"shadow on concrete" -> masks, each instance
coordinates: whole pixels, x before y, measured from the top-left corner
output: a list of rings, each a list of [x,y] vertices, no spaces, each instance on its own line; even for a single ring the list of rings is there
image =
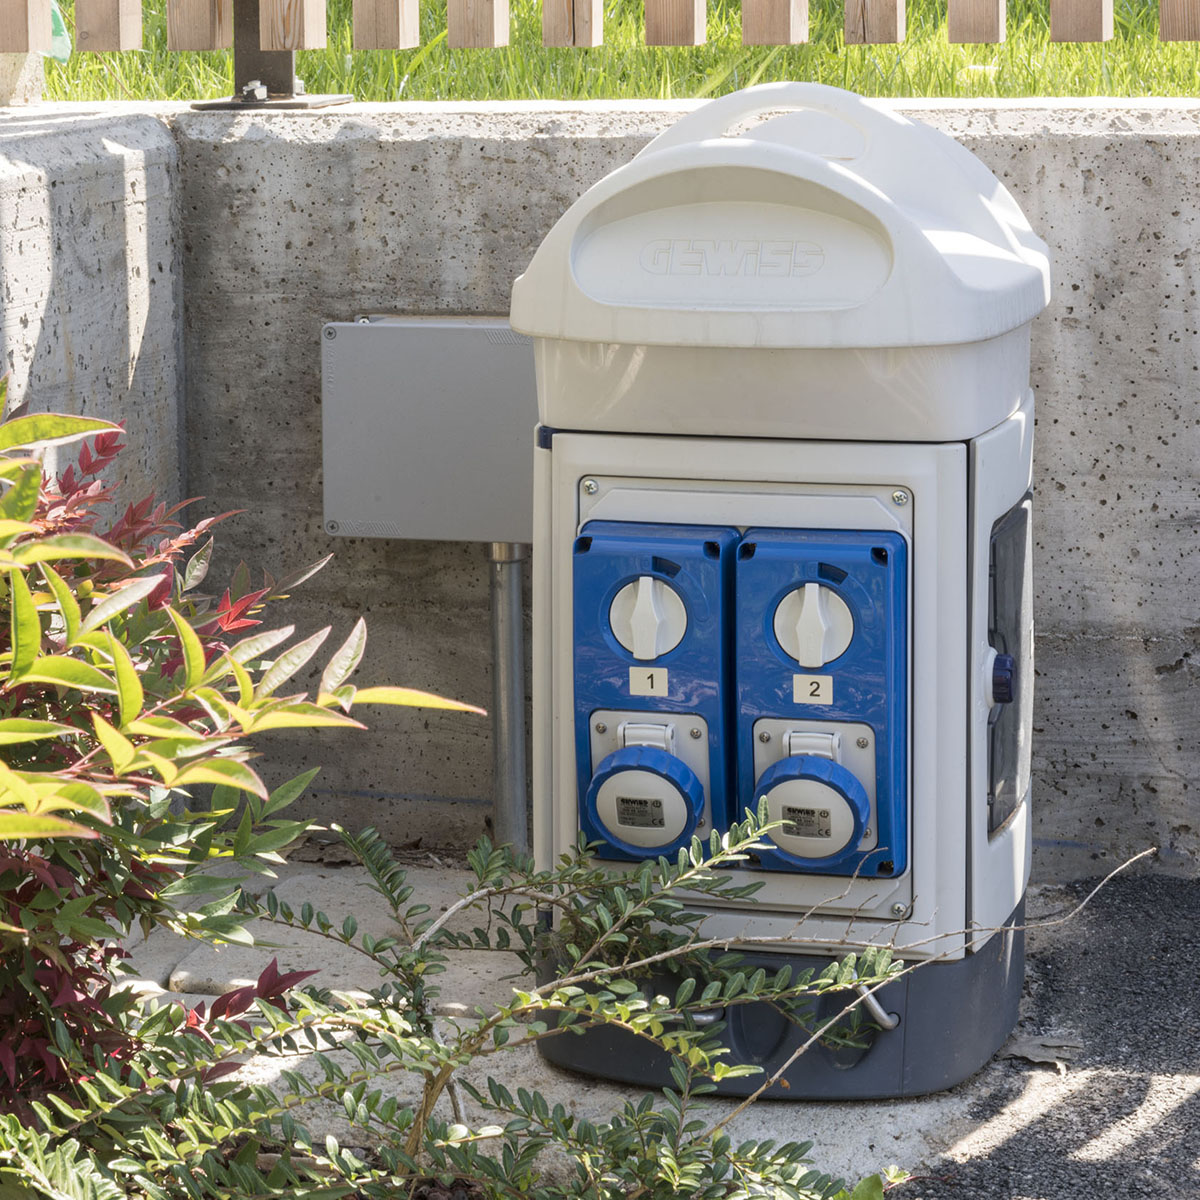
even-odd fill
[[[930,1175],[896,1190],[896,1196],[934,1200],[969,1197],[973,1200],[1086,1200],[1103,1197],[1200,1196],[1200,933],[1200,887],[1193,881],[1148,876],[1114,879],[1075,922],[1030,933],[1029,993],[1022,1034],[1081,1043],[1067,1074],[1016,1060],[995,1064],[968,1086],[979,1093],[966,1114],[977,1126],[930,1169]],[[1043,892],[1039,898],[1043,918],[1079,902],[1091,888],[1085,883]]]

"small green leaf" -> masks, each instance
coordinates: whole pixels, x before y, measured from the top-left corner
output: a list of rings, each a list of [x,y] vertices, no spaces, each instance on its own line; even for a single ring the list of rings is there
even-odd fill
[[[173,782],[174,787],[183,787],[189,784],[202,782],[229,785],[254,794],[264,799],[268,797],[267,789],[255,772],[244,763],[234,759],[219,758],[190,765],[179,772]]]
[[[167,898],[189,895],[207,894],[222,891],[229,887],[231,880],[226,876],[211,876],[199,874],[181,876],[158,891],[160,896]]]
[[[122,729],[138,719],[144,707],[144,690],[131,657],[123,644],[109,631],[109,650],[113,663],[118,692],[119,710],[119,721]]]
[[[862,1179],[851,1193],[850,1200],[883,1200],[884,1190],[882,1177],[878,1174]]]
[[[117,690],[114,680],[95,667],[68,657],[51,655],[37,658],[30,669],[22,675],[21,682],[40,682],[75,688],[79,690],[114,694]]]
[[[98,836],[97,832],[60,817],[52,815],[35,815],[7,810],[0,810],[0,841],[7,840],[63,837],[84,838],[94,838]]]
[[[238,704],[244,706],[249,705],[253,700],[253,682],[246,668],[229,654],[222,656],[223,662],[227,664],[238,686]]]
[[[320,770],[319,766],[309,770],[284,783],[271,792],[262,814],[263,819],[288,806],[304,792]]]
[[[306,665],[316,653],[330,632],[330,627],[325,627],[280,655],[259,681],[255,691],[255,697],[260,699],[271,695],[278,687]]]
[[[188,591],[197,586],[204,580],[208,572],[214,545],[214,539],[210,538],[192,557],[187,563],[184,574],[183,591]]]
[[[55,413],[40,413],[13,419],[0,424],[0,451],[13,448],[65,443],[79,440],[99,432],[119,431],[119,426],[102,420]]]
[[[105,596],[88,614],[81,626],[81,631],[85,634],[97,629],[118,614],[134,606],[162,584],[162,578],[159,574],[135,579],[118,590]]]
[[[50,811],[60,809],[70,809],[86,812],[106,822],[110,820],[110,809],[107,799],[91,784],[78,780],[71,781],[53,777],[47,779],[43,774],[35,772],[21,772],[23,779],[32,786],[37,793],[39,811]]]
[[[135,750],[133,744],[119,732],[98,713],[93,712],[92,718],[97,738],[112,762],[118,774],[135,758]]]
[[[297,701],[254,714],[251,723],[245,727],[247,733],[282,728],[327,727],[339,726],[363,729],[362,723],[346,715],[329,710],[309,702]]]
[[[11,677],[13,681],[19,680],[34,663],[40,651],[42,631],[39,617],[28,586],[20,571],[10,570],[8,574],[11,604],[11,640],[12,650]]]
[[[134,564],[124,552],[97,537],[81,534],[64,534],[49,536],[21,544],[12,549],[14,559],[24,565],[68,559],[98,559],[116,561],[132,568]]]
[[[166,610],[178,634],[184,658],[185,668],[184,689],[190,689],[200,682],[204,674],[206,664],[204,649],[199,637],[189,623],[168,605]]]
[[[377,687],[359,688],[355,694],[355,703],[370,703],[430,708],[469,712],[481,715],[487,715],[485,709],[430,693],[402,687],[381,686]]]
[[[330,659],[322,675],[318,691],[322,693],[334,693],[349,677],[361,662],[366,643],[366,623],[360,616],[346,640]]]
[[[258,854],[276,851],[293,842],[308,830],[310,822],[304,821],[281,823],[279,827],[259,834],[248,841],[246,851],[252,854]]]
[[[79,731],[71,726],[50,721],[21,718],[7,718],[0,721],[0,745],[15,744],[63,735],[76,735]]]
[[[39,568],[54,595],[65,626],[66,644],[70,645],[75,641],[80,629],[81,617],[80,607],[71,589],[57,572],[46,563],[42,563]]]
[[[275,647],[290,638],[295,631],[295,626],[287,626],[280,629],[265,631],[247,638],[233,646],[229,653],[231,658],[244,665],[249,663],[267,653]]]
[[[0,498],[0,518],[24,522],[29,520],[36,510],[41,483],[42,474],[40,464],[35,462],[24,467],[10,487]],[[0,425],[0,433],[5,428]]]
[[[323,569],[334,556],[331,554],[279,581],[273,590],[277,594],[287,593]]]
[[[194,730],[173,718],[162,716],[148,716],[130,722],[127,729],[122,728],[129,734],[154,738],[166,737],[177,740],[198,742],[206,740],[208,735]]]
[[[21,534],[38,533],[38,526],[26,522],[0,518],[0,545],[7,546]]]

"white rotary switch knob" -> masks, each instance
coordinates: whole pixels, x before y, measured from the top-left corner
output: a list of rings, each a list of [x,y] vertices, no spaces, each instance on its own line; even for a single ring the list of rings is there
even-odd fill
[[[672,650],[680,643],[687,629],[687,612],[681,597],[664,581],[651,575],[643,575],[620,590],[611,602],[609,620],[614,638],[639,661],[651,661]]]
[[[854,634],[854,621],[848,606],[835,591],[814,581],[787,594],[778,605],[774,617],[774,632],[783,650],[803,667],[817,668],[839,657],[848,647]]]

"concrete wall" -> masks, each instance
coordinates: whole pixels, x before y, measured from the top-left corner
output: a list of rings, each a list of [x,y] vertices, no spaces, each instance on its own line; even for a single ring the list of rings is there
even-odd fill
[[[309,629],[332,623],[336,639],[363,613],[372,631],[363,680],[401,682],[488,704],[490,681],[485,547],[331,539],[321,531],[319,328],[364,311],[415,313],[505,313],[510,285],[558,214],[590,184],[629,157],[687,106],[651,104],[355,106],[324,113],[243,115],[166,111],[178,150],[178,209],[183,260],[188,492],[208,495],[207,509],[248,509],[225,528],[215,579],[241,559],[278,573],[336,550],[334,563],[296,595],[287,618]],[[1192,251],[1200,208],[1200,104],[907,104],[897,106],[958,137],[1005,181],[1055,254],[1055,304],[1034,326],[1034,384],[1038,391],[1036,874],[1042,880],[1095,874],[1150,843],[1161,847],[1157,869],[1195,874],[1200,824],[1192,781],[1200,777],[1196,641],[1200,626],[1198,320]],[[278,739],[267,748],[280,774],[323,762],[312,810],[334,821],[377,824],[395,842],[472,838],[487,818],[491,754],[487,722],[435,713],[399,712],[374,717],[367,735]]]
[[[133,500],[151,491],[168,500],[180,498],[181,426],[178,417],[182,380],[180,279],[177,234],[179,222],[175,141],[162,121],[154,117],[41,105],[0,110],[0,371],[9,373],[8,407],[28,401],[32,410],[83,414],[126,423],[128,449],[121,459],[124,496]]]

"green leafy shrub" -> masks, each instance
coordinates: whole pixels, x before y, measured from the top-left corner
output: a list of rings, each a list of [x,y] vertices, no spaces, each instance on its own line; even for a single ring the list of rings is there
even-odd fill
[[[315,701],[286,687],[317,654],[329,629],[295,642],[293,628],[261,630],[261,611],[324,564],[255,588],[244,565],[217,599],[201,592],[214,546],[209,531],[229,513],[183,529],[176,519],[183,505],[168,507],[149,496],[108,520],[114,497],[101,478],[122,448],[119,428],[102,421],[42,413],[0,422],[0,856],[0,1109],[76,1083],[61,1051],[64,1039],[90,1059],[127,1062],[137,1043],[127,1020],[136,998],[119,988],[120,936],[160,924],[196,937],[247,940],[238,917],[218,903],[187,911],[188,901],[229,883],[207,877],[203,867],[217,859],[268,863],[307,826],[280,816],[316,773],[310,772],[269,793],[251,763],[250,736],[279,727],[362,726],[348,713],[355,703],[408,703],[468,707],[400,687],[357,689],[347,681],[362,657],[366,627],[360,622],[327,662]],[[76,460],[54,478],[45,477],[37,449],[85,440]]]
[[[746,891],[720,872],[758,845],[759,821],[749,820],[705,852],[699,841],[673,861],[643,864],[622,879],[595,865],[582,848],[542,873],[483,841],[469,856],[476,884],[463,900],[433,919],[384,842],[372,831],[342,837],[364,866],[394,920],[395,936],[360,935],[353,916],[338,924],[306,904],[294,910],[275,896],[238,895],[234,912],[310,932],[358,951],[379,968],[383,981],[364,1001],[312,987],[290,994],[290,1013],[263,995],[238,1020],[210,1019],[203,1026],[176,1004],[135,1020],[139,1047],[126,1064],[98,1061],[75,1103],[33,1104],[29,1122],[0,1118],[0,1176],[54,1200],[138,1194],[152,1199],[301,1196],[319,1200],[437,1197],[629,1200],[846,1197],[841,1184],[811,1167],[809,1142],[735,1141],[730,1126],[737,1111],[706,1110],[700,1102],[719,1077],[759,1070],[723,1063],[719,1027],[694,1020],[710,1007],[770,1002],[808,1022],[813,999],[833,993],[845,999],[841,1013],[812,1036],[819,1038],[860,1004],[858,985],[879,986],[902,970],[885,951],[869,951],[819,973],[748,973],[697,935],[697,918],[683,902],[690,897],[742,896]],[[587,1121],[533,1091],[506,1084],[505,1059],[538,1041],[599,1025],[626,1030],[672,1054],[674,1087],[630,1099],[607,1121]],[[507,1003],[450,1020],[435,1017],[439,975],[456,950],[514,949],[531,975],[553,953],[560,970],[543,984],[518,981]],[[305,1109],[320,1099],[340,1102],[362,1151],[311,1138]],[[275,1087],[251,1085],[230,1072],[249,1054],[277,1057],[282,1068]],[[646,987],[647,974],[666,960],[679,966],[679,984],[669,996]],[[561,912],[572,929],[570,948],[546,936],[545,910]],[[419,1099],[407,1104],[381,1086],[388,1076],[408,1077]],[[452,932],[449,921],[464,909],[479,912],[480,925],[470,934]],[[854,1190],[856,1200],[881,1196],[885,1181],[876,1175]],[[316,1079],[288,1068],[305,1052],[322,1068]]]

